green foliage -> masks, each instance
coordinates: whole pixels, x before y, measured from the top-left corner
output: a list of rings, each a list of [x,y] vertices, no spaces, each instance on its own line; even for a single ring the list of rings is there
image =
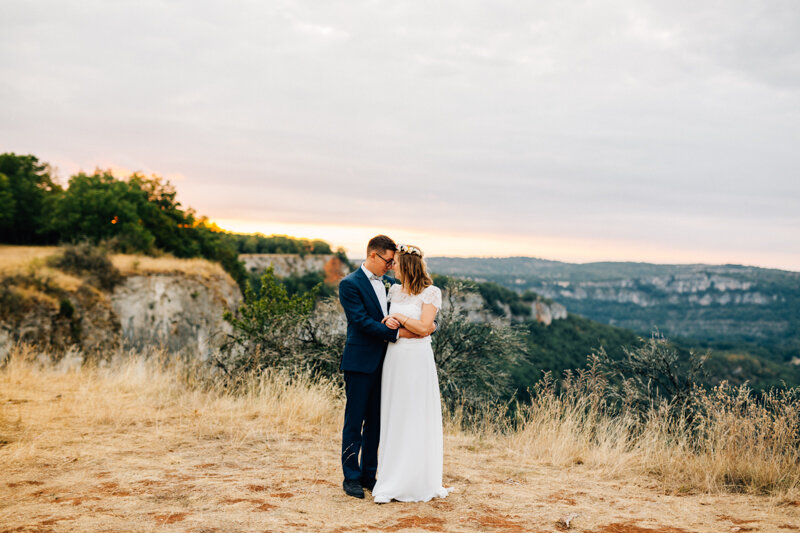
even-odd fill
[[[9,231],[15,219],[15,208],[16,204],[10,180],[5,174],[0,173],[0,231]]]
[[[147,200],[141,191],[127,182],[116,179],[111,172],[97,172],[91,175],[80,173],[70,179],[68,188],[52,205],[46,227],[60,235],[62,240],[69,242],[76,242],[84,239],[96,244],[108,240],[114,239],[115,248],[124,253],[133,253],[137,252],[152,253],[155,245],[155,238],[145,225],[139,214],[140,208],[143,212]]]
[[[510,398],[515,390],[511,372],[525,355],[525,345],[524,338],[518,329],[498,323],[477,323],[468,321],[466,315],[453,303],[462,289],[457,283],[451,283],[447,286],[450,303],[437,317],[438,327],[432,338],[433,349],[439,375],[440,388],[445,405],[452,411],[462,409],[467,421],[482,411],[488,403]]]
[[[15,244],[49,244],[55,242],[55,236],[47,231],[44,226],[44,220],[49,200],[62,190],[53,180],[48,166],[40,163],[33,155],[19,156],[13,153],[2,153],[0,157],[0,214],[0,242]]]
[[[500,317],[506,315],[500,304],[504,304],[509,305],[511,313],[516,316],[525,316],[531,314],[531,309],[529,305],[525,305],[517,293],[498,284],[489,282],[478,283],[478,289],[486,304],[487,308]]]
[[[588,354],[602,347],[606,349],[609,356],[613,359],[620,359],[625,356],[623,346],[636,346],[640,341],[639,337],[631,331],[602,324],[570,313],[566,319],[554,320],[549,326],[533,320],[525,321],[526,356],[512,372],[515,386],[519,397],[524,400],[527,396],[527,389],[541,377],[544,372],[549,372],[553,375],[560,376],[568,369],[576,369],[582,367]]]
[[[325,282],[325,277],[323,272],[308,272],[302,275],[294,275],[280,278],[280,282],[285,288],[289,296],[306,293],[316,288],[317,299],[323,299],[332,297],[336,295],[336,285]],[[253,291],[257,293],[260,291],[262,275],[252,272],[248,274],[248,282]]]
[[[224,319],[232,325],[234,330],[214,361],[215,366],[221,369],[230,383],[236,385],[252,373],[261,371],[267,368],[301,369],[317,376],[337,377],[339,358],[344,345],[344,336],[336,333],[330,323],[332,306],[326,301],[327,313],[312,315],[319,290],[319,285],[306,292],[290,295],[285,287],[274,275],[270,267],[262,277],[258,293],[248,284],[243,302],[235,315],[229,312],[224,313]]]
[[[37,157],[0,154],[0,242],[19,244],[33,244],[88,241],[94,244],[105,243],[115,251],[153,255],[168,253],[180,258],[200,257],[219,262],[244,291],[248,275],[238,257],[242,253],[333,254],[329,244],[321,240],[296,239],[286,236],[241,235],[222,231],[205,217],[197,217],[193,209],[183,209],[177,199],[176,188],[158,176],[148,177],[136,172],[125,180],[116,178],[108,171],[97,170],[91,174],[81,172],[71,177],[67,189],[63,190],[51,179],[48,166],[39,163]],[[342,260],[349,265],[344,251],[338,250]]]
[[[300,239],[284,235],[275,235],[267,236],[258,233],[253,235],[227,234],[227,239],[233,242],[238,253],[263,254],[333,254],[329,244],[321,240]]]
[[[691,422],[698,413],[697,392],[703,388],[704,366],[707,357],[694,354],[686,361],[668,340],[656,332],[647,339],[640,339],[635,347],[622,346],[626,357],[612,360],[602,346],[589,354],[583,367],[564,371],[561,381],[554,380],[549,370],[533,388],[533,405],[540,401],[536,396],[551,395],[559,392],[571,402],[583,404],[588,410],[614,416],[626,417],[644,425],[651,414],[657,412],[676,420]]]

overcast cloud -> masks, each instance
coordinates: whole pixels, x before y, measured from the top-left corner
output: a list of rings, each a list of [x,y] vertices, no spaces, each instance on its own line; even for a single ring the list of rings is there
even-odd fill
[[[32,153],[57,166],[63,175],[100,166],[159,173],[175,180],[181,201],[214,219],[238,219],[401,228],[492,233],[525,238],[603,239],[678,250],[717,251],[741,262],[800,269],[800,4],[796,1],[416,2],[313,2],[5,1],[0,16],[0,151]],[[648,260],[608,248],[604,259]]]

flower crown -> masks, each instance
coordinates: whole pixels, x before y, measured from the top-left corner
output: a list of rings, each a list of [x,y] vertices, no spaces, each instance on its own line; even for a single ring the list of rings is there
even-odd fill
[[[405,244],[398,244],[397,247],[397,251],[401,253],[407,254],[416,255],[423,258],[423,252],[417,247]]]

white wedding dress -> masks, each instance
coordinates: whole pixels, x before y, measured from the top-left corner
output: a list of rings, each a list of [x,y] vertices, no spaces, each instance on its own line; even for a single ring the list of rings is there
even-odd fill
[[[395,500],[406,502],[427,501],[435,497],[446,497],[449,490],[442,485],[443,458],[443,430],[439,387],[430,336],[419,339],[401,338],[388,346],[382,371],[380,436],[377,481],[372,492],[375,503],[383,503]],[[434,286],[429,286],[418,295],[410,295],[402,291],[401,286],[396,284],[390,288],[387,299],[391,304],[390,313],[399,313],[414,319],[420,319],[423,303],[430,303],[440,310],[442,303],[441,290]]]

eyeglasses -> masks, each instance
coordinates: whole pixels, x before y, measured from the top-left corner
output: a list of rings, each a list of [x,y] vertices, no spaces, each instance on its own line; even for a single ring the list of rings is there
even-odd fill
[[[394,259],[386,260],[388,259],[386,259],[376,252],[375,253],[378,257],[384,261],[387,266],[388,267],[392,266],[395,262]]]

